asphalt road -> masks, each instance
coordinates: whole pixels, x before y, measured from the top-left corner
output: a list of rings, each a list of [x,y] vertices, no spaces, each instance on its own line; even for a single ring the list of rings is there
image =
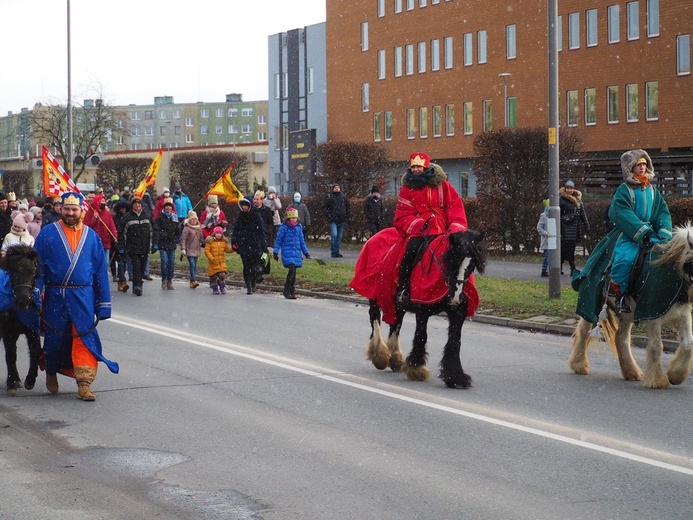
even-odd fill
[[[366,307],[347,302],[306,298],[289,301],[276,294],[247,295],[234,288],[225,296],[213,296],[206,286],[193,291],[177,281],[175,291],[161,291],[156,281],[146,285],[143,298],[114,293],[114,318],[99,325],[106,354],[120,363],[121,373],[115,376],[102,367],[94,387],[96,403],[78,401],[74,382],[61,377],[62,393],[49,396],[41,381],[34,390],[0,398],[0,465],[4,476],[0,505],[2,519],[162,518],[213,519],[424,519],[689,518],[693,505],[693,439],[688,435],[693,382],[665,391],[647,391],[621,379],[616,361],[605,351],[592,354],[592,376],[577,376],[567,372],[568,338],[468,322],[463,329],[462,364],[475,380],[470,390],[449,390],[436,379],[419,383],[409,382],[403,374],[375,370],[363,357],[369,330]],[[433,317],[429,329],[430,360],[433,376],[446,338],[446,319]],[[408,316],[401,336],[408,346],[413,332],[413,320]]]

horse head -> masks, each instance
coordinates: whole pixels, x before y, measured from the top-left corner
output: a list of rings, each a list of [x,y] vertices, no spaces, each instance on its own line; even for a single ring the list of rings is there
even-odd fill
[[[24,311],[28,309],[31,302],[38,272],[38,256],[36,250],[29,246],[25,245],[16,245],[8,248],[5,256],[0,262],[0,267],[9,274],[11,287],[14,295],[15,305],[18,309]]]
[[[485,255],[481,247],[481,243],[485,233],[471,230],[462,232],[451,233],[449,237],[450,245],[445,257],[445,264],[450,290],[450,299],[453,304],[461,302],[465,285],[475,270],[481,274],[485,271],[486,262]]]
[[[657,249],[661,252],[661,256],[652,263],[655,265],[667,264],[674,268],[690,290],[693,286],[693,226],[689,220],[685,225],[675,227],[673,233],[672,239],[665,243],[657,246]]]

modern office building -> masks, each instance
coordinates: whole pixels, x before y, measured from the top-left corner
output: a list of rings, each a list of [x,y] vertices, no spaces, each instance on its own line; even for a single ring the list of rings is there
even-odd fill
[[[548,3],[531,0],[509,0],[502,2],[471,2],[460,0],[327,0],[326,35],[329,139],[383,143],[393,160],[403,160],[413,151],[426,151],[442,165],[461,194],[474,196],[475,184],[472,172],[473,144],[478,133],[504,127],[548,127]],[[596,191],[600,178],[620,176],[619,156],[625,149],[642,148],[649,152],[658,171],[688,186],[688,195],[693,171],[693,80],[690,73],[690,39],[693,4],[690,0],[631,0],[562,0],[558,2],[559,82],[560,125],[581,129],[587,154],[585,182],[593,178]]]
[[[268,105],[270,133],[269,138],[269,169],[270,183],[275,185],[280,194],[290,194],[299,189],[304,195],[308,194],[310,178],[317,173],[311,159],[310,148],[327,140],[327,102],[325,22],[269,36],[269,96]]]

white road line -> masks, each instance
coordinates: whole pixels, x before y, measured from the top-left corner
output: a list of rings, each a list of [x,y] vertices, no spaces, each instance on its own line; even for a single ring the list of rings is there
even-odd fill
[[[169,326],[165,330],[153,324],[126,319],[110,318],[110,322],[196,345],[269,365],[316,378],[406,402],[529,434],[549,439],[636,462],[671,471],[693,476],[693,469],[665,462],[588,442],[484,415],[430,402],[347,380],[340,377],[341,372],[319,367],[314,370],[297,367],[288,359],[284,363],[280,357],[269,354],[261,356],[250,353],[252,349],[231,343],[219,342],[215,340],[201,341],[187,332],[172,330]]]

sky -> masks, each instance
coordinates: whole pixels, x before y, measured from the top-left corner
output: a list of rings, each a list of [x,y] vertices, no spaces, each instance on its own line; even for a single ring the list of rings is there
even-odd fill
[[[155,96],[173,96],[175,103],[214,102],[224,101],[227,93],[241,93],[245,101],[268,99],[268,36],[325,21],[325,0],[197,0],[181,2],[169,0],[70,0],[71,91],[74,105],[101,95],[108,105],[153,104]],[[18,112],[24,107],[31,109],[35,103],[65,104],[67,100],[67,0],[0,0],[3,48],[0,69],[0,116]]]

